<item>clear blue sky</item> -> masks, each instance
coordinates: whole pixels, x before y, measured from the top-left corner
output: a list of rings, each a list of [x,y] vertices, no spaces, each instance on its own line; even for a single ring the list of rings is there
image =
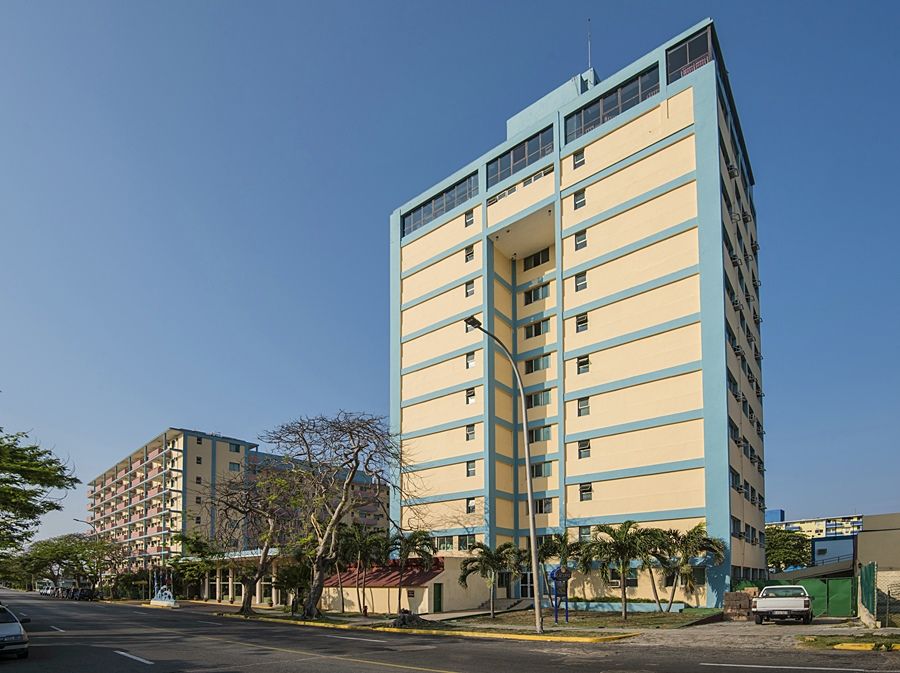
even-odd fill
[[[84,481],[172,424],[248,438],[292,416],[348,409],[388,412],[388,216],[394,208],[504,139],[505,119],[586,67],[585,20],[592,17],[594,66],[603,78],[706,16],[715,17],[754,166],[761,255],[768,503],[794,516],[899,510],[898,373],[898,168],[898,3],[571,2],[566,4],[456,2],[252,3],[4,2],[0,11],[0,425],[26,431],[70,460]],[[84,488],[67,496],[65,512],[47,517],[42,535],[63,532],[85,513]]]

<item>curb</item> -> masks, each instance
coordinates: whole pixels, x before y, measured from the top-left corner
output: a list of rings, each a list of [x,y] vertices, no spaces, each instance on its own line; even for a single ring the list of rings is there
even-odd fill
[[[392,627],[374,627],[345,624],[334,624],[297,620],[279,619],[268,617],[255,617],[247,618],[239,615],[227,614],[219,614],[218,616],[256,621],[262,621],[306,627],[373,632],[380,633],[397,633],[404,634],[510,640],[575,643],[599,643],[619,640],[640,635],[639,633],[628,633],[600,636],[556,636],[533,634],[503,633],[495,633],[480,631],[464,631],[429,629],[408,629]]]
[[[894,649],[882,650],[880,645],[874,642],[852,642],[850,643],[840,643],[833,645],[832,649],[838,650],[861,651],[899,651]]]

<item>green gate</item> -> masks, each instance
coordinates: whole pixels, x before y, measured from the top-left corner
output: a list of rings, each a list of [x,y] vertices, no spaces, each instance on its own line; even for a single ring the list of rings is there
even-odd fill
[[[749,587],[762,588],[766,586],[777,585],[800,585],[806,589],[813,601],[813,611],[815,616],[848,617],[856,616],[856,593],[855,578],[831,578],[827,579],[803,579],[794,581],[786,580],[745,580],[738,583],[737,590]]]
[[[860,570],[860,590],[861,594],[860,598],[862,603],[874,617],[876,615],[877,601],[877,588],[876,584],[877,570],[877,566],[875,562],[871,562],[862,566]]]

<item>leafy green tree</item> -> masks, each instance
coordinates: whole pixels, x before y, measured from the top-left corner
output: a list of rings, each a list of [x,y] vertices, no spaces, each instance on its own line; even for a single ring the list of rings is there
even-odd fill
[[[71,571],[79,580],[85,578],[91,583],[92,587],[102,592],[102,579],[105,573],[113,574],[118,566],[125,557],[126,553],[124,547],[119,543],[104,537],[90,534],[74,534],[65,537],[67,542],[70,556],[67,565]]]
[[[368,527],[356,523],[351,526],[347,541],[352,554],[356,562],[356,589],[359,609],[362,614],[367,613],[366,596],[365,592],[368,572],[372,567],[386,561],[388,553],[388,540],[381,530]]]
[[[181,583],[185,596],[191,597],[191,588],[195,586],[200,587],[207,577],[210,571],[215,570],[217,562],[221,555],[210,540],[195,533],[176,533],[173,537],[173,541],[181,543],[181,554],[170,559],[167,565],[172,570],[175,580]]]
[[[423,567],[427,569],[431,568],[435,551],[434,543],[429,533],[423,530],[414,530],[407,534],[399,532],[392,536],[389,543],[389,551],[396,553],[398,561],[398,595],[397,614],[400,614],[402,598],[403,573],[411,555],[415,555],[422,560]]]
[[[767,527],[765,531],[766,537],[766,559],[768,567],[778,572],[792,566],[807,566],[811,557],[811,541],[805,534],[795,531],[790,531],[775,527]]]
[[[673,580],[666,612],[671,611],[677,587],[680,583],[686,595],[695,595],[698,587],[694,570],[704,561],[708,565],[718,565],[724,561],[726,544],[724,540],[708,536],[705,524],[701,522],[685,532],[673,529],[666,531],[670,540],[665,563],[667,573]]]
[[[509,573],[512,578],[521,574],[521,570],[526,558],[525,552],[509,542],[502,544],[495,549],[491,549],[488,545],[477,541],[470,550],[470,556],[462,560],[458,581],[461,586],[466,589],[469,576],[477,573],[485,582],[489,590],[490,616],[495,618],[494,598],[497,579],[500,573]]]
[[[343,591],[342,574],[344,569],[350,566],[353,561],[353,553],[351,535],[351,528],[345,524],[340,524],[334,533],[335,541],[331,563],[337,578],[340,602],[340,610],[342,614],[345,612],[345,603]]]
[[[300,604],[304,602],[306,593],[308,592],[312,574],[312,561],[315,551],[315,538],[308,536],[300,541],[283,555],[278,556],[284,563],[279,563],[273,585],[276,588],[291,595],[290,612],[291,616],[295,615]]]
[[[647,528],[643,531],[646,537],[643,547],[643,552],[639,558],[642,568],[648,572],[654,599],[659,612],[664,611],[659,594],[654,570],[656,566],[666,569],[672,550],[672,540],[664,529],[656,528]],[[663,572],[663,580],[665,577],[665,572]]]
[[[641,529],[637,523],[631,520],[627,520],[619,525],[601,524],[594,527],[594,540],[590,543],[594,549],[593,556],[600,560],[604,565],[613,564],[619,575],[620,587],[621,615],[623,620],[627,620],[627,582],[632,560],[646,558],[649,546],[648,529]]]
[[[16,549],[31,539],[41,516],[48,512],[61,509],[61,504],[50,496],[54,490],[68,490],[80,483],[65,464],[50,451],[30,442],[26,433],[6,433],[0,427],[0,550]]]

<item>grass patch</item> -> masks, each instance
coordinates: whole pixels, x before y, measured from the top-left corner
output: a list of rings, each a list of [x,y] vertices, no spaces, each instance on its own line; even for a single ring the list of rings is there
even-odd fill
[[[686,626],[720,612],[718,609],[695,608],[687,609],[681,613],[630,613],[627,619],[623,620],[619,613],[611,613],[580,611],[570,611],[568,625],[564,620],[564,612],[560,610],[559,625],[554,623],[552,610],[543,610],[544,625],[547,630],[568,628],[593,629],[620,628],[657,628],[670,629]],[[472,617],[457,621],[461,628],[476,625],[491,625],[497,627],[518,627],[523,628],[533,625],[534,614],[530,609],[500,614],[494,620],[487,616]]]
[[[893,634],[877,635],[872,633],[857,635],[810,636],[800,636],[798,638],[802,646],[814,649],[831,649],[836,645],[842,643],[874,643],[877,650],[896,650],[900,651],[900,634]]]

